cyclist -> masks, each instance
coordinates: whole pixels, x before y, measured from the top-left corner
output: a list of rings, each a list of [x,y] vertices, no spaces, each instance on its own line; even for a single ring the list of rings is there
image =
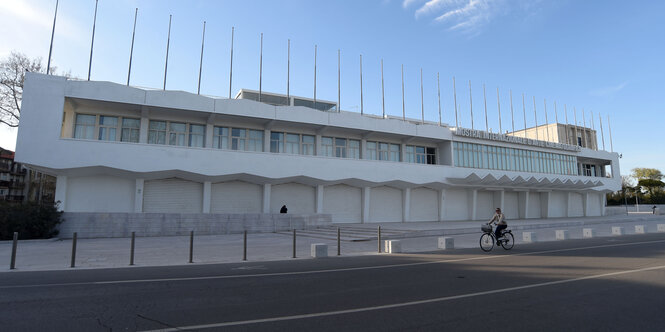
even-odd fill
[[[497,241],[497,245],[501,245],[499,240],[502,236],[502,231],[507,228],[507,224],[505,220],[505,215],[502,213],[500,208],[496,208],[495,213],[488,223],[488,225],[490,225],[494,222],[497,226],[495,230],[495,234]]]

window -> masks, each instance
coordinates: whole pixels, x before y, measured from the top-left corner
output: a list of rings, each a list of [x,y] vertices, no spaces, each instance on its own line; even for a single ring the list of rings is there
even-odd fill
[[[116,134],[118,123],[118,117],[106,116],[99,115],[99,125],[98,140],[112,141],[116,141]]]
[[[323,155],[328,156],[342,158],[347,158],[360,159],[360,141],[351,139],[344,138],[322,137],[322,143]]]
[[[121,140],[123,142],[130,142],[137,143],[139,142],[140,128],[140,119],[124,118],[122,119]]]
[[[204,147],[205,137],[205,126],[203,125],[195,125],[191,124],[190,126],[189,139],[189,146],[192,147]]]
[[[218,127],[214,127],[213,132],[213,148],[261,152],[263,151],[263,131],[259,130],[236,128]]]
[[[199,125],[176,122],[150,120],[149,124],[148,141],[149,144],[164,144],[180,146],[204,147],[205,129],[205,125]]]
[[[365,159],[375,160],[379,160],[400,161],[400,145],[398,144],[387,143],[367,141],[366,146],[366,151],[367,155]]]
[[[271,132],[271,142],[270,151],[276,153],[302,154],[303,155],[314,155],[315,136],[299,134],[276,132]]]
[[[94,139],[94,134],[96,119],[96,115],[92,115],[76,114],[76,120],[75,127],[74,138],[85,139]]]
[[[425,164],[436,164],[436,157],[435,148],[419,146],[406,146],[405,151],[407,162]],[[473,167],[479,167],[481,163],[480,156],[480,152],[478,146],[475,144],[469,144],[469,146],[464,148],[465,152],[464,164]]]

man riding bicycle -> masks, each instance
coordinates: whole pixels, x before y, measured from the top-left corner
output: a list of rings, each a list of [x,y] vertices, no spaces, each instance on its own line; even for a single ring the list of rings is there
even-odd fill
[[[499,240],[502,236],[502,231],[507,228],[507,224],[505,220],[505,215],[502,213],[500,208],[496,208],[495,213],[488,223],[488,225],[490,225],[494,222],[497,226],[495,230],[495,234],[497,241],[497,245],[501,245]]]

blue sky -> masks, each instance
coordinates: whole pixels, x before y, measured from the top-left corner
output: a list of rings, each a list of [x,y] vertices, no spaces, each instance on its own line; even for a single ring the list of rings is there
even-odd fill
[[[563,108],[566,104],[570,123],[574,106],[581,125],[583,108],[588,123],[593,111],[595,128],[599,130],[598,114],[602,114],[606,149],[610,150],[607,116],[611,118],[614,151],[622,153],[622,174],[628,174],[633,167],[651,167],[665,171],[665,150],[657,143],[664,141],[665,106],[665,1],[432,0],[323,1],[301,0],[267,1],[195,1],[99,0],[91,79],[126,83],[134,10],[139,7],[131,85],[162,88],[169,13],[173,15],[167,89],[196,92],[197,86],[203,21],[207,22],[201,93],[214,96],[228,96],[231,27],[235,27],[233,70],[233,94],[241,88],[258,89],[260,33],[264,33],[263,91],[286,93],[287,39],[291,40],[291,94],[312,97],[314,81],[314,46],[317,45],[317,98],[335,101],[337,97],[337,49],[341,51],[341,109],[360,112],[359,55],[363,57],[364,112],[382,114],[380,61],[384,61],[386,113],[401,116],[401,64],[405,71],[407,117],[420,118],[420,69],[423,69],[425,120],[438,121],[437,72],[440,76],[443,122],[454,124],[452,76],[456,78],[462,127],[470,127],[469,102],[469,80],[472,84],[475,128],[485,129],[483,85],[486,84],[489,127],[498,132],[497,86],[500,92],[503,130],[511,129],[509,90],[513,93],[516,130],[523,127],[521,93],[526,94],[527,126],[534,126],[533,99],[535,95],[539,125],[545,121],[544,102],[546,98],[549,123],[553,122],[555,100],[560,122],[564,122]],[[0,0],[0,58],[14,50],[47,60],[55,0]],[[52,64],[76,77],[87,78],[95,0],[61,0],[59,5]],[[0,146],[14,149],[16,131],[0,127]]]

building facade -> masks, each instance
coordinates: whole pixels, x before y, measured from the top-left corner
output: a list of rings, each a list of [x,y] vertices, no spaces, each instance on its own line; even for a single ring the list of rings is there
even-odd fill
[[[496,207],[502,207],[509,219],[591,216],[603,215],[606,193],[620,189],[618,154],[564,143],[491,133],[424,122],[338,111],[336,103],[320,100],[312,105],[298,106],[293,98],[266,93],[261,102],[254,100],[253,91],[243,90],[236,99],[216,98],[177,91],[149,90],[106,82],[78,81],[55,76],[27,73],[22,114],[17,143],[17,160],[57,177],[56,197],[65,213],[121,213],[136,217],[150,213],[202,215],[207,220],[216,215],[278,213],[281,206],[286,204],[290,215],[329,215],[332,223],[353,223],[476,220],[488,220]]]

